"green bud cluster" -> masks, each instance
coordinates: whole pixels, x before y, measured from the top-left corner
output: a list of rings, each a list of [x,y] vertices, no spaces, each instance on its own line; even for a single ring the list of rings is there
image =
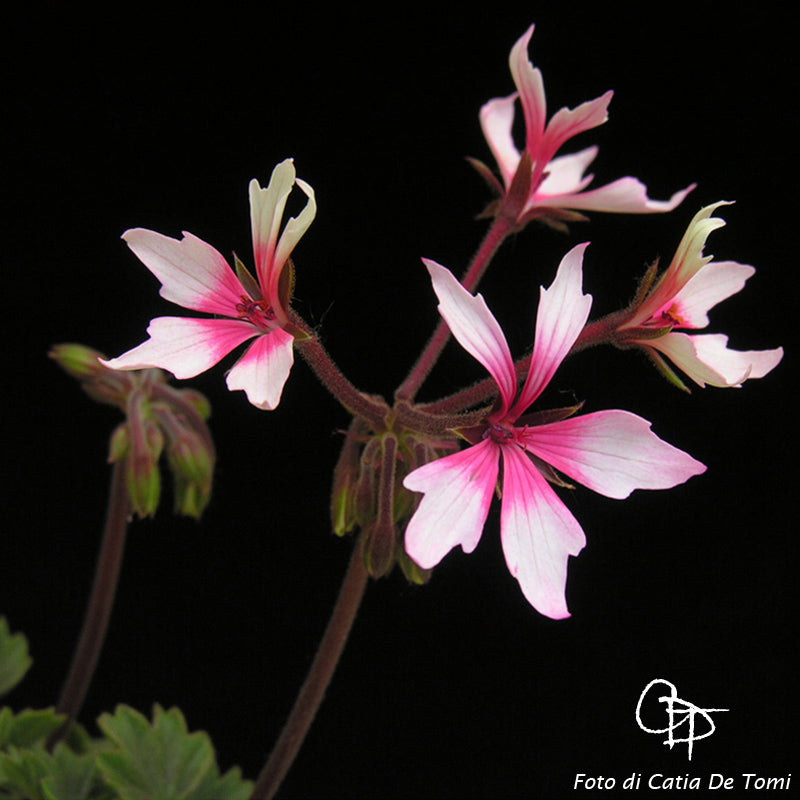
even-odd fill
[[[157,369],[126,371],[114,370],[102,364],[103,354],[81,344],[59,344],[49,354],[67,373],[78,380],[86,393],[96,401],[116,406],[124,413],[125,419],[112,432],[109,443],[108,462],[123,464],[129,501],[132,511],[141,517],[154,516],[161,496],[161,477],[159,467],[162,455],[172,476],[175,513],[199,518],[210,500],[216,452],[206,422],[210,415],[210,405],[203,395],[193,390],[179,390],[169,385],[167,374]]]

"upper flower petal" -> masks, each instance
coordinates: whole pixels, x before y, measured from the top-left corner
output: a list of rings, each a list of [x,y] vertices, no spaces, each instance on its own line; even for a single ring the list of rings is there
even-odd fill
[[[473,296],[462,286],[449,270],[433,261],[423,259],[431,277],[434,289],[440,302],[438,308],[457,341],[486,368],[499,386],[504,413],[508,409],[516,390],[516,378],[513,361],[504,333],[480,294]]]
[[[424,568],[432,568],[457,544],[467,553],[474,551],[481,536],[497,481],[499,465],[499,446],[490,440],[485,440],[464,450],[431,462],[411,472],[405,477],[403,484],[408,490],[425,493],[405,532],[405,547],[410,557]]]
[[[573,109],[563,108],[555,113],[548,124],[542,141],[540,154],[532,154],[548,162],[567,140],[585,131],[598,126],[606,122],[608,118],[608,106],[613,96],[613,92],[609,91],[601,96],[590,101],[585,102]]]
[[[274,168],[268,187],[262,188],[254,178],[249,185],[253,247],[258,279],[265,297],[275,310],[279,310],[278,285],[282,269],[294,247],[313,221],[316,213],[316,203],[313,189],[305,182],[296,178],[292,159],[286,159]],[[287,199],[295,183],[309,199],[298,216],[289,219],[282,234],[278,236]]]
[[[710,216],[718,207],[729,203],[722,201],[705,207],[698,212],[690,223],[669,266],[642,304],[634,317],[627,323],[627,327],[636,327],[644,322],[672,300],[683,288],[714,256],[703,256],[703,249],[709,235],[712,231],[725,225],[724,220]]]
[[[277,407],[285,384],[293,363],[293,337],[279,327],[255,340],[228,373],[226,382],[230,390],[244,390],[250,403],[263,410],[271,410]]]
[[[511,413],[511,418],[516,419],[533,403],[547,385],[560,364],[566,356],[586,323],[592,305],[592,296],[582,294],[582,258],[588,242],[572,248],[562,259],[555,278],[549,289],[540,288],[540,301],[537,314],[535,338],[529,371],[524,385]]]
[[[542,76],[539,68],[534,68],[528,56],[528,47],[535,27],[531,25],[523,35],[513,46],[510,54],[509,63],[511,73],[520,97],[526,129],[526,148],[531,155],[532,159],[536,159],[544,136],[547,110]]]
[[[246,321],[227,319],[203,319],[172,317],[160,317],[152,320],[147,330],[150,339],[117,358],[102,362],[108,367],[127,370],[154,367],[164,368],[179,379],[191,378],[205,371],[218,362],[236,346],[260,333],[256,327]]]
[[[651,431],[651,422],[623,410],[608,410],[575,417],[557,422],[529,428],[520,433],[519,439],[529,451],[583,485],[605,496],[620,499],[627,497],[634,489],[663,489],[675,486],[704,471],[706,467],[683,451],[663,441]]]
[[[579,524],[523,451],[514,445],[503,446],[503,491],[501,515],[501,538],[506,561],[511,574],[517,579],[527,600],[542,614],[557,619],[569,616],[565,596],[568,557],[579,553],[585,544],[585,536]]]
[[[673,331],[661,337],[639,342],[642,346],[651,347],[663,353],[690,378],[702,388],[707,384],[721,388],[738,387],[747,379],[764,377],[782,360],[783,348],[760,351],[735,351],[727,347],[728,337],[722,334],[689,335]]]
[[[480,123],[485,137],[499,168],[505,187],[509,188],[520,161],[520,154],[513,141],[512,129],[515,112],[515,101],[519,95],[515,93],[507,97],[493,99],[482,106],[479,113]]]
[[[184,232],[181,241],[144,229],[132,229],[125,232],[122,237],[131,249],[144,264],[162,283],[161,296],[178,305],[197,311],[236,317],[235,307],[246,292],[225,259],[215,248],[189,233]]]

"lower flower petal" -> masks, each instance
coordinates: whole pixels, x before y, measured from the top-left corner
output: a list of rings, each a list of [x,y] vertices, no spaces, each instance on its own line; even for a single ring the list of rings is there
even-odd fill
[[[261,335],[249,348],[229,372],[227,378],[227,385],[230,390],[244,390],[250,403],[263,410],[273,410],[279,403],[283,389],[293,363],[293,337],[279,327],[272,331]]]
[[[403,481],[403,485],[412,491],[425,493],[405,532],[405,546],[409,556],[423,568],[432,568],[457,544],[467,553],[473,552],[480,538],[488,513],[497,480],[499,464],[499,448],[493,441],[486,440],[459,452],[433,461],[411,472]]]
[[[569,616],[565,596],[568,557],[579,553],[585,544],[585,536],[579,524],[523,451],[514,445],[503,446],[503,493],[501,517],[501,538],[507,565],[511,573],[518,581],[525,597],[540,613],[555,619]]]
[[[696,186],[693,184],[675,193],[666,201],[651,200],[647,195],[647,187],[634,177],[625,177],[605,185],[585,192],[548,196],[535,196],[534,201],[526,206],[526,210],[536,206],[541,206],[598,211],[612,213],[658,213],[674,210]]]
[[[127,370],[154,367],[163,368],[179,379],[191,378],[205,371],[217,363],[239,344],[259,334],[259,330],[248,322],[228,319],[203,319],[172,317],[160,317],[152,320],[147,330],[150,339],[117,358],[102,362],[108,367]]]
[[[594,491],[612,498],[623,499],[636,489],[664,489],[673,487],[704,471],[706,467],[683,451],[663,441],[651,431],[651,423],[635,414],[620,410],[607,410],[593,413],[527,429],[520,433],[520,439],[528,450],[555,468]]]
[[[654,348],[665,355],[690,378],[702,388],[707,384],[723,388],[740,386],[747,379],[763,377],[782,361],[783,348],[760,351],[735,351],[727,347],[728,337],[722,334],[689,335],[677,332],[671,332],[661,337],[640,342],[642,346]]]

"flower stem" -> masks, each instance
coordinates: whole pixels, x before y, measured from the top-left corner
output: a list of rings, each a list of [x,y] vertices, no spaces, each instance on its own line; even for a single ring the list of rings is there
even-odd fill
[[[82,630],[73,657],[69,672],[56,707],[57,713],[66,715],[66,720],[49,738],[47,744],[50,749],[66,734],[79,713],[95,670],[107,630],[116,591],[126,536],[129,505],[125,482],[124,460],[113,464],[106,520],[93,585],[85,616]]]
[[[305,335],[295,338],[295,346],[323,384],[340,404],[352,415],[364,419],[375,429],[382,428],[389,409],[384,401],[370,396],[360,391],[346,378],[322,345],[316,335],[296,313],[292,312],[292,324]]]
[[[440,319],[432,335],[409,374],[395,392],[395,399],[412,401],[420,387],[436,362],[450,336],[450,332],[444,320]],[[467,270],[461,280],[462,285],[471,292],[476,287],[494,255],[514,226],[514,221],[504,214],[499,214],[494,220]]]
[[[367,574],[360,548],[355,546],[334,608],[305,681],[300,690],[290,714],[272,751],[255,784],[250,800],[269,800],[273,798],[296,756],[323,698],[346,642],[367,584]]]

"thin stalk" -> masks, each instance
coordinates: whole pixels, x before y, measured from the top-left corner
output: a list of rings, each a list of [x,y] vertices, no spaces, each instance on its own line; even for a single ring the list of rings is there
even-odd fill
[[[367,584],[367,574],[360,548],[355,546],[334,608],[305,681],[300,690],[290,714],[270,755],[255,784],[250,800],[271,800],[274,796],[294,760],[321,703],[348,637]]]
[[[112,610],[125,544],[129,506],[125,482],[124,460],[113,464],[105,525],[92,588],[80,637],[73,656],[72,663],[56,706],[56,712],[66,716],[66,720],[50,737],[47,744],[50,749],[64,737],[79,714],[94,673],[103,644]]]
[[[395,399],[411,402],[441,353],[451,333],[444,320],[440,319],[432,335],[409,374],[395,392]],[[467,270],[461,280],[462,285],[471,292],[476,287],[494,255],[510,232],[514,229],[514,221],[504,214],[499,214],[494,220]]]

